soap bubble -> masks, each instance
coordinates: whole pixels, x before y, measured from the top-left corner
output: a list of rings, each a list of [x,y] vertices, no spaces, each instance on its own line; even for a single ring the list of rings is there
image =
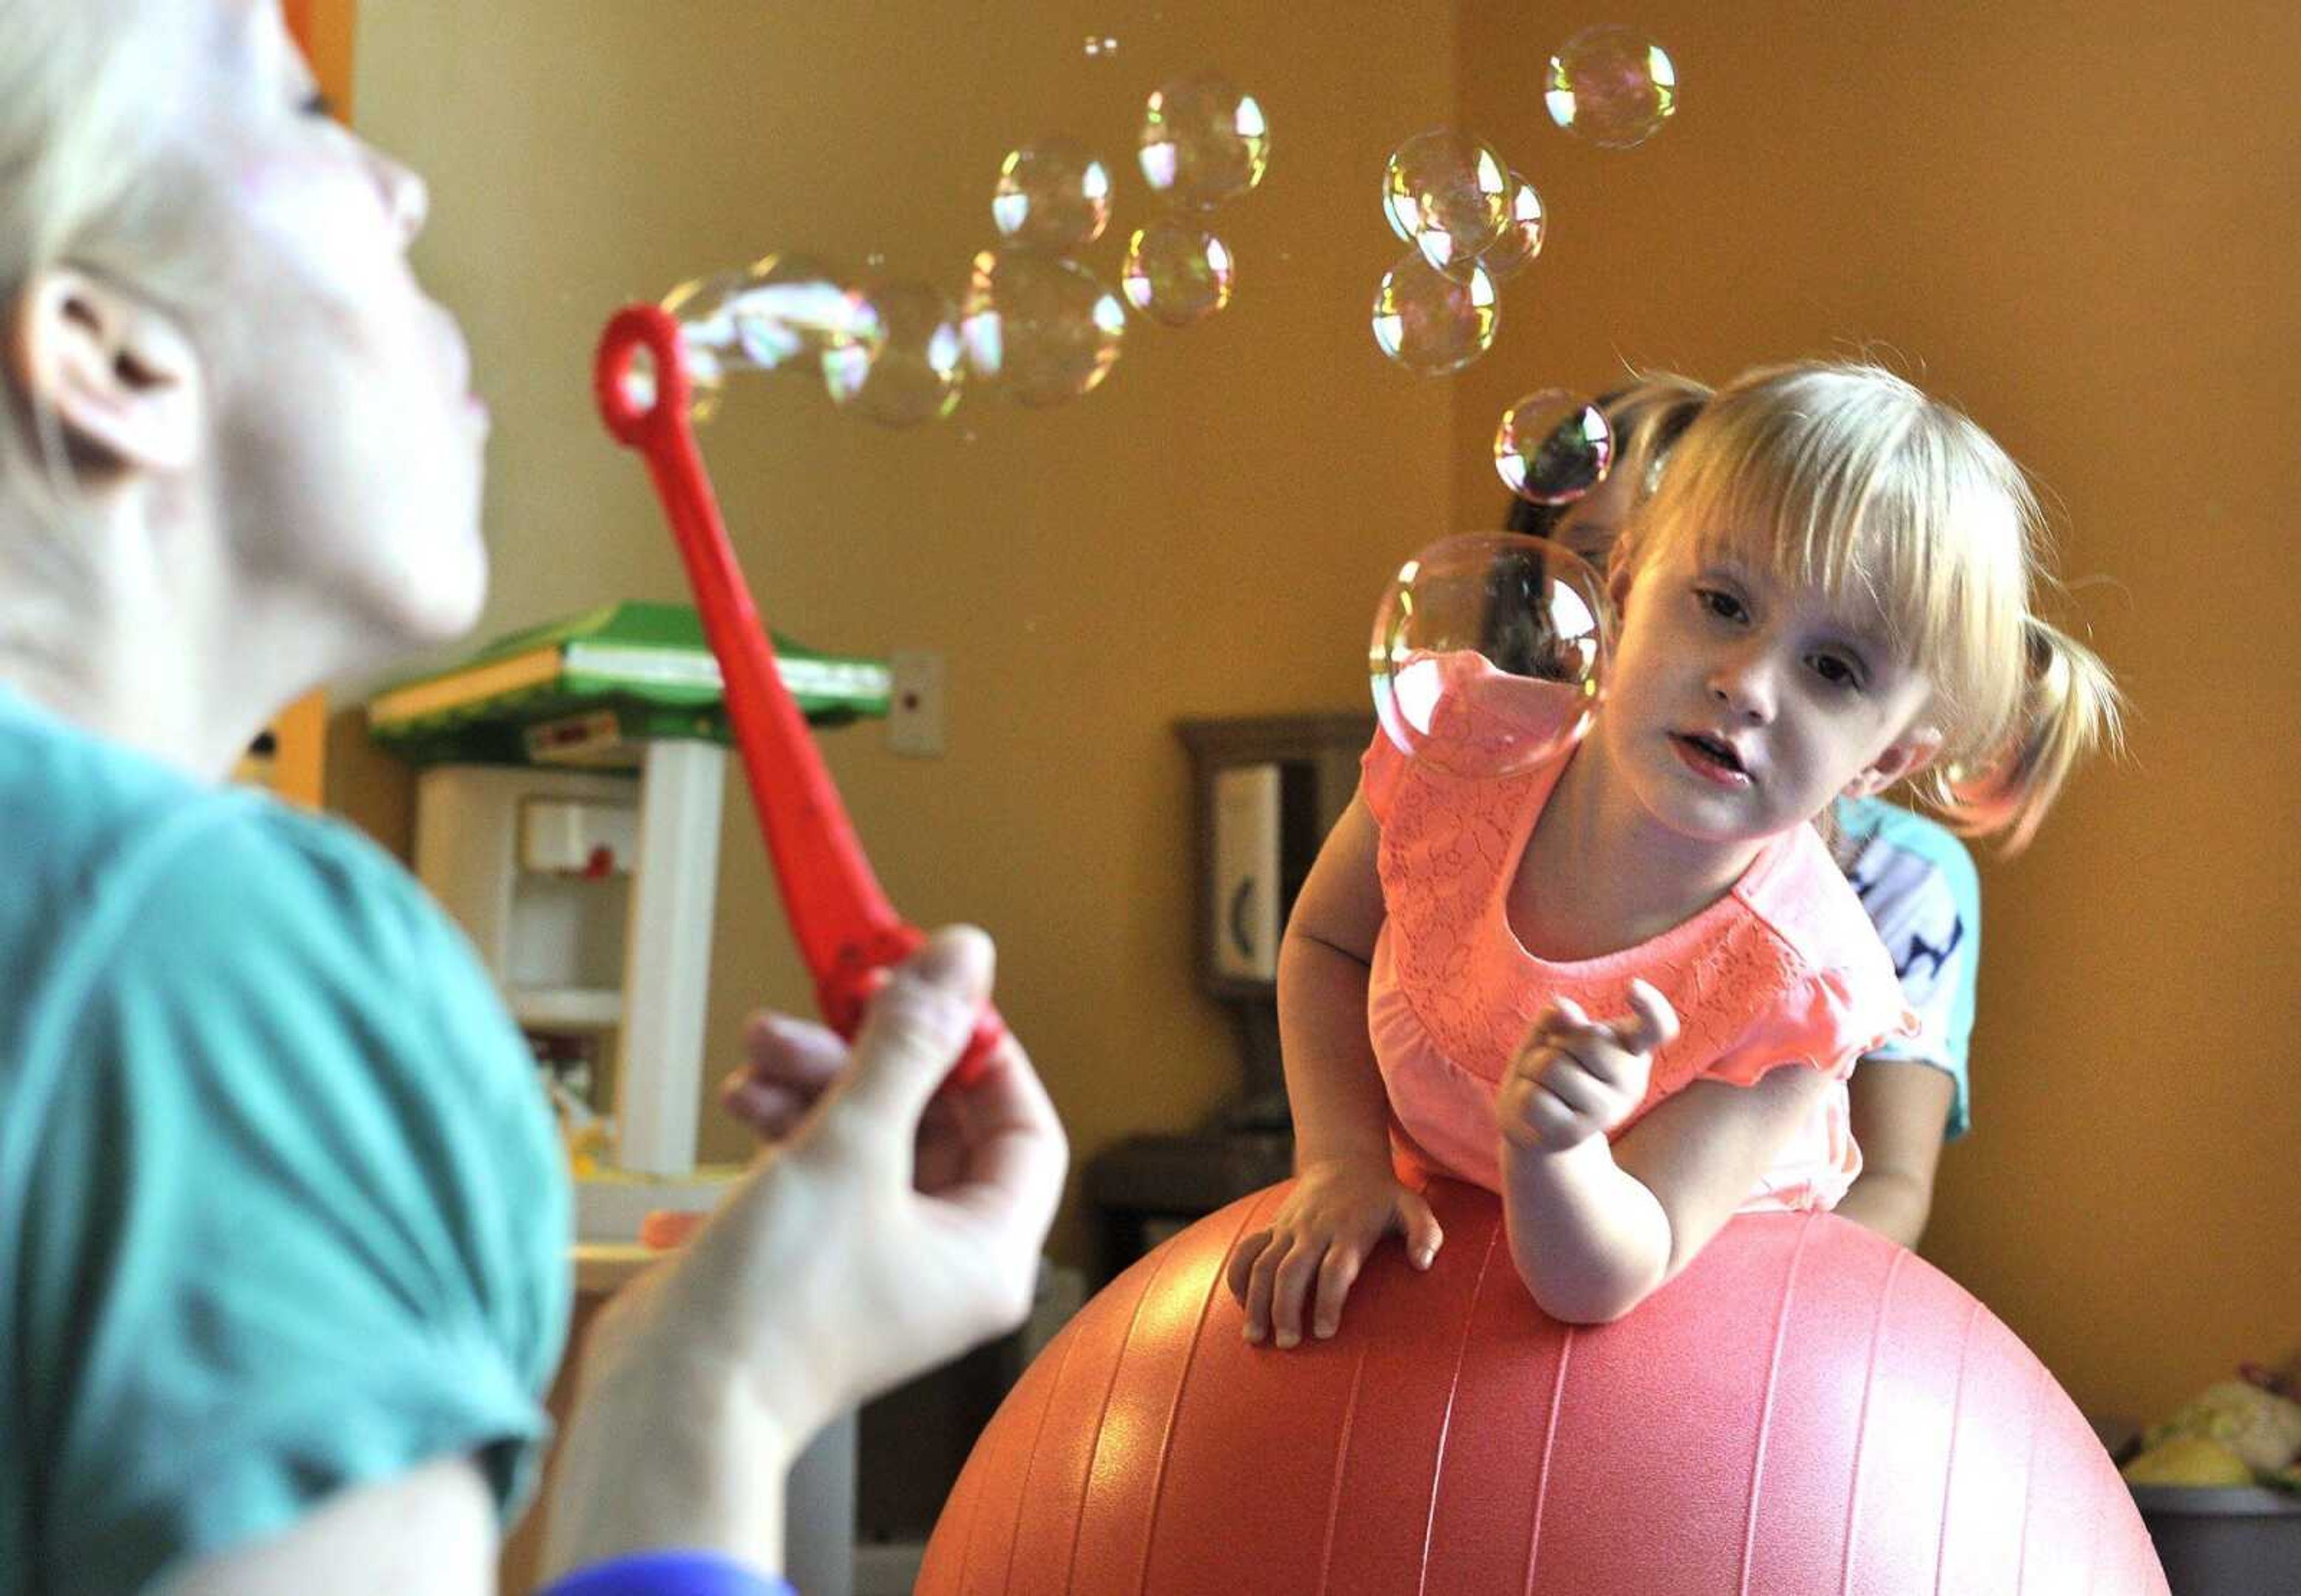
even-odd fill
[[[1150,188],[1179,205],[1207,210],[1249,191],[1259,183],[1267,168],[1269,146],[1268,127],[1259,103],[1217,72],[1201,71],[1164,85],[1149,96],[1139,140],[1139,164]]]
[[[1385,163],[1383,205],[1394,232],[1415,244],[1433,266],[1442,271],[1462,271],[1498,238],[1508,219],[1510,180],[1508,168],[1493,147],[1473,137],[1445,129],[1412,137],[1399,146]]]
[[[1378,606],[1369,651],[1370,681],[1378,719],[1388,739],[1402,752],[1458,774],[1475,777],[1510,776],[1552,758],[1586,735],[1600,701],[1611,628],[1602,581],[1590,566],[1556,544],[1513,533],[1481,533],[1443,539],[1402,566]]]
[[[744,286],[741,272],[730,272],[684,281],[665,297],[660,307],[677,321],[690,392],[690,415],[698,422],[709,421],[717,413],[730,364],[742,361],[732,308]],[[652,404],[651,386],[646,403]]]
[[[1125,328],[1125,310],[1118,299],[1079,263],[1042,252],[1012,247],[978,254],[960,307],[960,333],[972,374],[1025,406],[1042,407],[1083,396],[1100,384],[1117,360]]]
[[[1577,501],[1604,480],[1612,464],[1616,444],[1609,421],[1599,405],[1579,396],[1555,389],[1541,390],[1520,398],[1504,411],[1494,440],[1494,457],[1502,481],[1518,497],[1537,505],[1560,506]]]
[[[1109,223],[1112,185],[1104,163],[1072,141],[1059,138],[1033,141],[1006,155],[991,207],[997,230],[1014,243],[1060,253],[1080,248],[1099,239]]]
[[[1435,270],[1418,250],[1409,252],[1382,279],[1372,306],[1372,331],[1384,354],[1401,365],[1425,375],[1443,375],[1473,363],[1491,347],[1499,327],[1500,309],[1494,280],[1473,262],[1463,281]]]
[[[869,306],[822,263],[806,255],[779,254],[766,256],[740,271],[713,274],[682,284],[663,299],[661,307],[678,320],[691,391],[693,419],[706,421],[715,414],[727,375],[740,371],[774,372],[802,363],[810,368],[832,350],[858,347],[874,351],[882,335]]]
[[[1539,255],[1546,237],[1547,218],[1545,207],[1537,191],[1525,178],[1512,171],[1505,225],[1497,238],[1477,259],[1496,282],[1510,280]]]
[[[1129,304],[1166,325],[1179,328],[1198,322],[1222,310],[1232,298],[1234,277],[1234,258],[1222,238],[1184,217],[1171,215],[1156,220],[1133,234],[1123,269],[1122,287]]]
[[[956,314],[947,296],[918,280],[870,280],[861,290],[883,331],[883,341],[874,352],[859,343],[825,354],[823,365],[826,387],[833,400],[889,427],[908,427],[948,416],[960,401],[966,372],[965,354]]]
[[[1677,87],[1674,63],[1661,47],[1637,30],[1615,24],[1589,28],[1575,35],[1550,60],[1544,101],[1556,125],[1604,148],[1628,148],[1640,145],[1657,133],[1676,110]]]
[[[744,362],[757,371],[776,371],[800,361],[812,367],[827,351],[856,343],[874,344],[880,335],[867,306],[834,270],[814,257],[795,254],[774,254],[759,259],[743,271],[743,286],[731,309]]]

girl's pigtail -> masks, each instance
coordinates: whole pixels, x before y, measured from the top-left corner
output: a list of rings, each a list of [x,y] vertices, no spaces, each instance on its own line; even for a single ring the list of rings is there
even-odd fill
[[[2031,614],[2024,622],[2028,666],[2021,718],[2014,734],[1999,754],[1977,771],[1949,767],[1937,776],[1933,795],[1956,830],[1968,836],[2004,832],[2004,850],[2011,855],[2027,847],[2076,764],[2099,744],[2120,749],[2122,740],[2122,698],[2098,656],[2049,623]]]

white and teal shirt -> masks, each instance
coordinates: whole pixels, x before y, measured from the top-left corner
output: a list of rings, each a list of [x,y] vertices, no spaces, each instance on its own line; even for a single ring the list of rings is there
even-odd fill
[[[1980,942],[1980,903],[1977,872],[1966,846],[1940,823],[1874,798],[1840,800],[1832,810],[1837,831],[1834,853],[1889,953],[1909,1008],[1920,1017],[1920,1030],[1915,1037],[1891,1040],[1866,1057],[1928,1064],[1950,1074],[1954,1083],[1954,1097],[1944,1140],[1956,1140],[1970,1127],[1968,1049],[1973,1023]]]

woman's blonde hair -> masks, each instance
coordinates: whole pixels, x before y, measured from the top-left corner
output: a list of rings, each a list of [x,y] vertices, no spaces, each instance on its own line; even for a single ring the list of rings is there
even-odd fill
[[[162,157],[176,118],[165,113],[166,100],[179,93],[196,11],[177,0],[0,0],[0,306],[13,321],[27,291],[45,272],[65,264],[178,304],[188,297],[193,278],[184,241],[192,203],[179,163]],[[12,363],[0,380],[7,401],[0,431],[0,569],[11,590],[0,616],[0,649],[36,649],[51,657],[68,653],[74,611],[95,589],[82,551],[65,528],[73,497],[71,463],[56,421],[18,386]]]
[[[2079,759],[2119,731],[2120,695],[2099,657],[2036,613],[2039,591],[2052,587],[2042,513],[2022,471],[1975,422],[1884,369],[1863,363],[1809,362],[1753,371],[1716,393],[1684,433],[1651,496],[1633,513],[1617,557],[1640,563],[1679,538],[1694,538],[1696,558],[1728,554],[1803,587],[1820,586],[1834,603],[1868,603],[1882,613],[1898,652],[1929,680],[1935,694],[1924,717],[1944,738],[1937,759],[1915,779],[1920,794],[1966,835],[2004,833],[2009,851],[2026,846]]]

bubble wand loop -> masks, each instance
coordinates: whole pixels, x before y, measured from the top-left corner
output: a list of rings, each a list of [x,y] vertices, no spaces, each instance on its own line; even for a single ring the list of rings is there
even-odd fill
[[[688,418],[690,390],[677,322],[657,305],[640,304],[619,311],[603,332],[594,372],[595,397],[609,433],[644,457],[678,545],[713,652],[720,663],[730,719],[790,924],[816,983],[818,1007],[830,1028],[851,1040],[884,969],[906,957],[925,940],[922,933],[897,914],[879,884],[808,730],[777,670],[774,651],[731,545]],[[951,1080],[961,1086],[975,1080],[1006,1032],[995,1008],[987,1004]],[[643,352],[653,361],[653,397],[634,391],[634,361]]]

